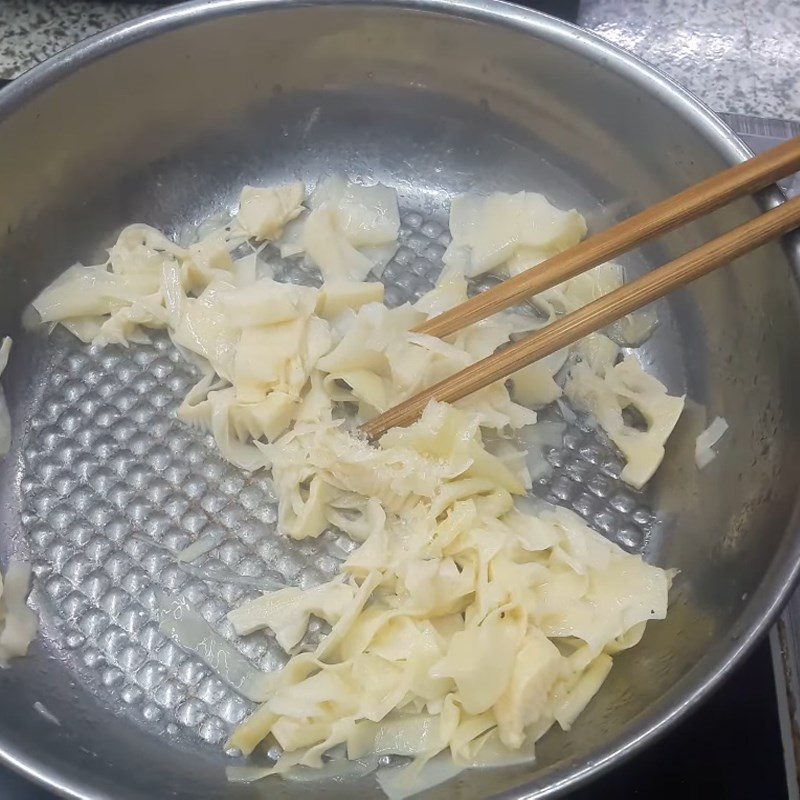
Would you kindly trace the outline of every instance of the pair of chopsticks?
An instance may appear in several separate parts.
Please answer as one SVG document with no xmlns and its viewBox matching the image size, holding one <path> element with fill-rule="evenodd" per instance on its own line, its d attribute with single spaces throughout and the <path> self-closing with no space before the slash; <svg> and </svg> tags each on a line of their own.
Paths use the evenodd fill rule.
<svg viewBox="0 0 800 800">
<path fill-rule="evenodd" d="M 800 197 L 797 197 L 623 286 L 456 373 L 365 423 L 361 428 L 369 439 L 376 439 L 392 427 L 407 425 L 418 419 L 431 399 L 452 403 L 600 329 L 791 230 L 800 227 Z M 743 196 L 763 188 L 800 170 L 800 136 L 775 148 L 713 176 L 584 241 L 549 260 L 482 293 L 417 327 L 415 331 L 442 338 L 613 258 L 645 242 L 699 218 Z"/>
</svg>

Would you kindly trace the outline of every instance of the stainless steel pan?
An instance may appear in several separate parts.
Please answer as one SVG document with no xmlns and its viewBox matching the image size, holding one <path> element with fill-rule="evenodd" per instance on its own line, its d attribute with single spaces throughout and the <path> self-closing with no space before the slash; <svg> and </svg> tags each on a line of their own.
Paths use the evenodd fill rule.
<svg viewBox="0 0 800 800">
<path fill-rule="evenodd" d="M 362 2 L 203 0 L 158 13 L 96 37 L 39 66 L 0 93 L 0 328 L 17 339 L 5 384 L 15 427 L 13 452 L 2 462 L 0 535 L 3 555 L 26 553 L 37 567 L 32 601 L 41 613 L 43 631 L 30 656 L 0 674 L 0 752 L 7 762 L 66 796 L 85 798 L 170 798 L 345 797 L 378 795 L 374 782 L 227 786 L 220 742 L 248 707 L 204 665 L 161 635 L 151 613 L 155 587 L 183 593 L 225 636 L 224 611 L 251 589 L 185 575 L 166 551 L 221 526 L 229 537 L 204 568 L 223 566 L 255 579 L 279 573 L 292 582 L 317 579 L 335 570 L 336 537 L 300 545 L 278 538 L 266 485 L 225 465 L 209 442 L 178 424 L 172 413 L 193 373 L 159 336 L 151 346 L 93 352 L 62 333 L 23 332 L 20 311 L 66 264 L 97 257 L 127 221 L 145 221 L 182 237 L 204 216 L 233 209 L 241 184 L 340 171 L 397 186 L 404 210 L 403 246 L 386 274 L 390 301 L 398 303 L 429 286 L 443 248 L 448 198 L 464 189 L 537 189 L 562 206 L 578 206 L 597 230 L 747 155 L 745 148 L 717 118 L 665 77 L 589 34 L 542 16 L 489 0 L 385 0 Z M 732 424 L 720 457 L 701 473 L 693 466 L 694 437 L 707 422 L 703 408 L 690 406 L 670 443 L 666 462 L 646 496 L 633 494 L 617 482 L 615 455 L 576 428 L 553 459 L 555 476 L 537 491 L 572 506 L 622 545 L 679 570 L 668 621 L 651 625 L 641 646 L 619 657 L 609 681 L 572 731 L 546 737 L 537 766 L 478 772 L 432 791 L 429 797 L 549 797 L 628 756 L 675 722 L 719 682 L 767 625 L 792 586 L 800 550 L 794 513 L 798 470 L 800 332 L 796 304 L 797 240 L 762 250 L 660 305 L 661 325 L 640 354 L 669 386 Z M 630 274 L 675 255 L 757 213 L 757 202 L 747 199 L 654 245 L 625 263 Z M 254 663 L 274 668 L 281 658 L 265 635 L 239 645 Z M 761 206 L 779 201 L 775 190 L 760 198 Z"/>
</svg>

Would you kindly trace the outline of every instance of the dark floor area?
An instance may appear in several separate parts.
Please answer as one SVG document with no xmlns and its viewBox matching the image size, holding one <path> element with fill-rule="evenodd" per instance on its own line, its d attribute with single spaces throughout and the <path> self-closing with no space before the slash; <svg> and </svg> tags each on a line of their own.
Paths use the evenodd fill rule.
<svg viewBox="0 0 800 800">
<path fill-rule="evenodd" d="M 567 800 L 627 800 L 631 798 L 650 800 L 781 800 L 788 798 L 769 641 L 764 641 L 722 688 L 688 719 L 683 721 L 675 730 L 637 756 L 586 787 L 569 795 Z"/>
</svg>

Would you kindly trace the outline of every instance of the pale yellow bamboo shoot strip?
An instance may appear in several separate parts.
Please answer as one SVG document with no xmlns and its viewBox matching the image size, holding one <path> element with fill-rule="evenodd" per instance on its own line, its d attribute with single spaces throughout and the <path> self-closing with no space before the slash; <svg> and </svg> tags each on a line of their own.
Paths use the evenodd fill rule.
<svg viewBox="0 0 800 800">
<path fill-rule="evenodd" d="M 560 349 L 644 306 L 800 225 L 800 196 L 701 246 L 594 301 L 538 331 L 479 361 L 394 407 L 364 424 L 362 429 L 370 439 L 378 438 L 390 428 L 407 425 L 416 420 L 431 400 L 454 402 L 496 381 L 507 377 L 523 367 Z"/>
<path fill-rule="evenodd" d="M 720 208 L 735 199 L 751 193 L 800 170 L 800 136 L 756 157 L 728 169 L 648 208 L 608 229 L 598 233 L 530 270 L 521 273 L 420 325 L 415 331 L 441 338 L 513 305 L 626 252 L 643 243 Z"/>
</svg>

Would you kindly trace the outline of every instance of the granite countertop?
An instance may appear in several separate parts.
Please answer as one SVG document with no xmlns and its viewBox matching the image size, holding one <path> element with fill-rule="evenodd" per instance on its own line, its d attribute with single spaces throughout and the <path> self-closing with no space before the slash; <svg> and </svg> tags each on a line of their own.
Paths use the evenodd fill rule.
<svg viewBox="0 0 800 800">
<path fill-rule="evenodd" d="M 609 40 L 633 52 L 661 69 L 689 89 L 716 111 L 800 121 L 800 4 L 795 0 L 582 0 L 579 22 Z"/>
<path fill-rule="evenodd" d="M 800 4 L 795 0 L 581 0 L 578 23 L 615 43 L 640 55 L 686 86 L 717 111 L 800 121 Z M 68 45 L 115 24 L 159 8 L 164 2 L 111 2 L 107 0 L 0 0 L 0 78 L 13 78 Z"/>
<path fill-rule="evenodd" d="M 102 0 L 0 0 L 0 78 L 7 79 L 15 77 L 68 46 L 98 32 L 124 21 L 150 12 L 165 4 L 154 2 L 109 2 Z"/>
</svg>

